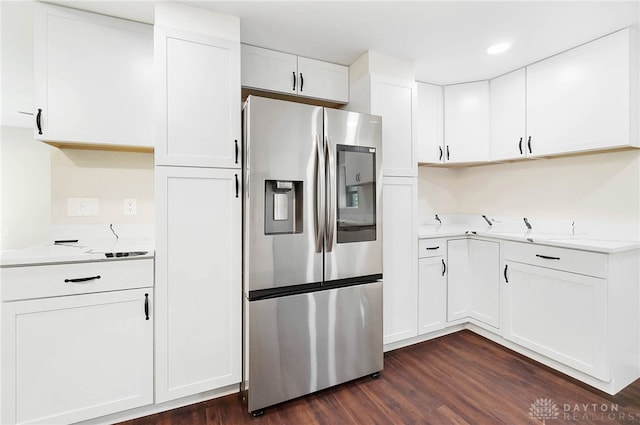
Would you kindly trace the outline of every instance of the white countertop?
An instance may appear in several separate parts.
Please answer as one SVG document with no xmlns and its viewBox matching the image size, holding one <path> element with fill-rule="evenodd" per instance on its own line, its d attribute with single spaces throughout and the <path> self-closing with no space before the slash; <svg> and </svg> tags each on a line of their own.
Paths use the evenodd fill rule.
<svg viewBox="0 0 640 425">
<path fill-rule="evenodd" d="M 501 240 L 535 243 L 545 245 L 562 247 L 604 253 L 614 253 L 640 249 L 640 243 L 632 241 L 616 240 L 608 240 L 601 238 L 593 238 L 583 234 L 559 233 L 517 232 L 503 232 L 485 227 L 477 227 L 466 224 L 454 223 L 456 224 L 432 224 L 419 226 L 418 233 L 418 239 L 437 238 L 446 238 L 468 236 L 476 236 L 484 238 L 491 238 Z"/>
<path fill-rule="evenodd" d="M 106 239 L 84 240 L 73 243 L 63 243 L 59 244 L 47 243 L 16 250 L 6 250 L 0 252 L 0 266 L 5 267 L 27 265 L 93 261 L 102 261 L 113 260 L 120 261 L 130 259 L 153 258 L 155 253 L 155 247 L 153 238 L 141 238 L 137 239 Z M 131 253 L 134 252 L 147 252 L 143 255 L 114 257 L 108 258 L 105 253 Z"/>
</svg>

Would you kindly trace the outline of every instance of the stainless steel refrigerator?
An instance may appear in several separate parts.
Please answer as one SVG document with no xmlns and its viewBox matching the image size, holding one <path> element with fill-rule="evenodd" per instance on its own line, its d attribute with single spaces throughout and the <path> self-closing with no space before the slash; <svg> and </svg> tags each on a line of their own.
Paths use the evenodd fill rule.
<svg viewBox="0 0 640 425">
<path fill-rule="evenodd" d="M 242 389 L 247 399 L 249 411 L 258 415 L 266 407 L 369 374 L 376 376 L 383 368 L 382 309 L 381 117 L 260 97 L 250 96 L 243 107 L 244 188 L 243 257 L 244 320 L 243 375 Z"/>
</svg>

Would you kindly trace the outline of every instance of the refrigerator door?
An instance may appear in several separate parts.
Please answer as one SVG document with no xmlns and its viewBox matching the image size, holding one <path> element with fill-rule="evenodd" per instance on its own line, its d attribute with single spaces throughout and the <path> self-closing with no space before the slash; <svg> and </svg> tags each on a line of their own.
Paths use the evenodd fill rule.
<svg viewBox="0 0 640 425">
<path fill-rule="evenodd" d="M 323 109 L 319 107 L 251 96 L 246 101 L 244 112 L 245 140 L 245 180 L 248 186 L 245 191 L 245 221 L 244 225 L 245 251 L 245 290 L 249 296 L 253 290 L 263 295 L 293 285 L 321 284 L 323 277 L 323 217 L 324 199 L 320 196 L 324 191 L 324 159 L 322 155 Z"/>
<path fill-rule="evenodd" d="M 327 289 L 308 293 L 248 302 L 249 340 L 249 368 L 245 385 L 248 390 L 248 411 L 253 412 L 268 406 L 383 370 L 382 317 L 382 281 L 374 283 Z"/>
<path fill-rule="evenodd" d="M 381 178 L 381 117 L 333 109 L 325 109 L 324 126 L 325 135 L 326 201 L 325 280 L 328 285 L 340 283 L 354 279 L 371 280 L 381 278 L 382 270 L 382 231 L 381 202 L 382 191 Z"/>
</svg>

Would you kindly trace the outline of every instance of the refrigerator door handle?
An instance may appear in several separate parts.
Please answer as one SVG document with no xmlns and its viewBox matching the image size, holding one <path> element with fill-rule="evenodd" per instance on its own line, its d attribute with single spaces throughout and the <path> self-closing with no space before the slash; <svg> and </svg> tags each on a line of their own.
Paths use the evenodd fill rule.
<svg viewBox="0 0 640 425">
<path fill-rule="evenodd" d="M 327 165 L 327 177 L 326 181 L 327 189 L 326 201 L 327 205 L 327 239 L 326 252 L 332 252 L 334 235 L 335 219 L 335 210 L 333 189 L 335 182 L 335 168 L 334 159 L 331 151 L 329 138 L 325 135 L 325 150 Z"/>
<path fill-rule="evenodd" d="M 315 184 L 315 204 L 315 221 L 316 227 L 315 231 L 316 241 L 316 253 L 321 253 L 323 249 L 325 221 L 325 200 L 324 196 L 325 192 L 324 186 L 325 184 L 325 159 L 323 150 L 322 139 L 320 135 L 316 135 L 316 161 Z"/>
</svg>

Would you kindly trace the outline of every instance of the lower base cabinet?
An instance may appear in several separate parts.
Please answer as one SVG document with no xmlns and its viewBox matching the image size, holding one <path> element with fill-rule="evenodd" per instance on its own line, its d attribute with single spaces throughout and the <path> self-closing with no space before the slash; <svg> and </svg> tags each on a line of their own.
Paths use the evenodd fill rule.
<svg viewBox="0 0 640 425">
<path fill-rule="evenodd" d="M 418 334 L 424 334 L 445 328 L 446 320 L 446 263 L 443 256 L 436 257 L 422 258 L 418 259 L 419 265 L 419 282 L 418 295 L 419 299 L 418 316 Z"/>
<path fill-rule="evenodd" d="M 449 322 L 472 319 L 481 324 L 488 325 L 496 329 L 500 328 L 500 246 L 498 242 L 470 239 L 451 239 L 447 243 L 448 270 L 447 287 L 447 318 Z"/>
<path fill-rule="evenodd" d="M 241 170 L 186 167 L 163 167 L 156 167 L 156 306 L 155 362 L 156 402 L 163 402 L 239 383 L 241 378 L 241 198 L 239 183 Z"/>
<path fill-rule="evenodd" d="M 2 410 L 0 424 L 56 424 L 77 422 L 153 403 L 153 320 L 148 320 L 145 308 L 153 298 L 153 288 L 135 289 L 8 302 L 2 304 Z"/>
<path fill-rule="evenodd" d="M 525 347 L 604 381 L 609 380 L 607 332 L 607 280 L 599 278 L 512 262 L 506 262 L 508 281 L 505 285 L 505 338 Z"/>
</svg>

